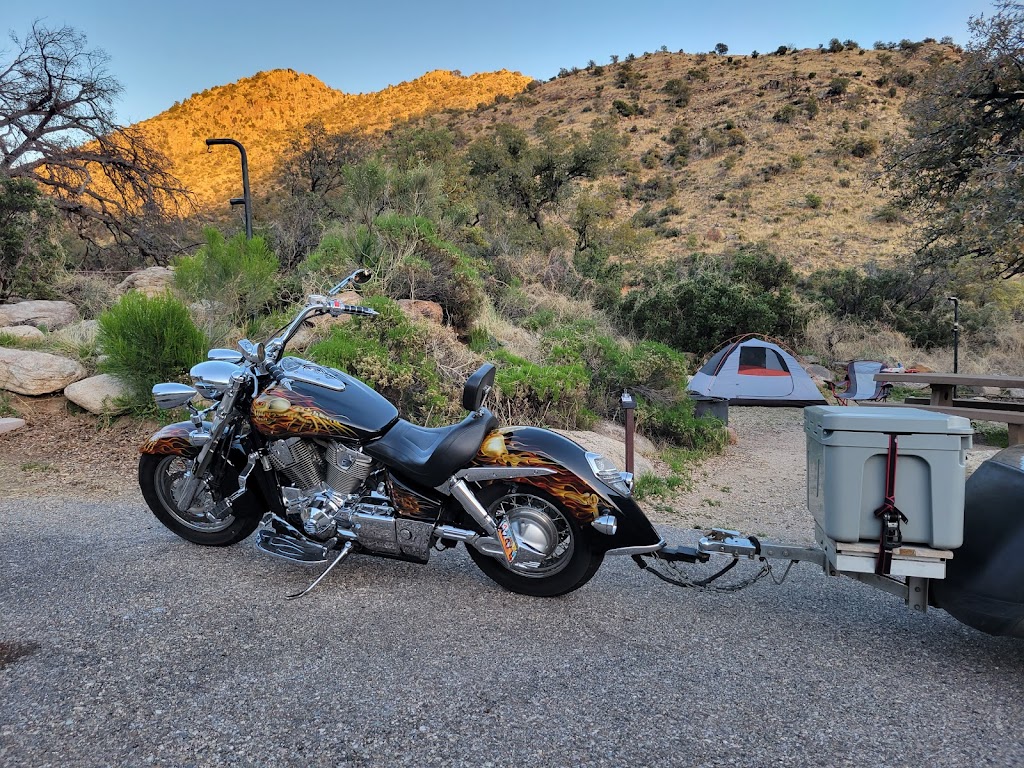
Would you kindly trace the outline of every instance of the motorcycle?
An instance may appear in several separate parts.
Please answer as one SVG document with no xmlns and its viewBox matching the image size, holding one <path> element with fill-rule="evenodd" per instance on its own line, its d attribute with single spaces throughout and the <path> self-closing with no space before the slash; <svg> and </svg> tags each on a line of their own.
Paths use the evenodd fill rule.
<svg viewBox="0 0 1024 768">
<path fill-rule="evenodd" d="M 370 272 L 359 269 L 323 295 L 313 295 L 281 333 L 262 344 L 243 339 L 236 349 L 214 349 L 190 371 L 193 386 L 167 382 L 152 387 L 157 406 L 164 409 L 188 407 L 191 419 L 163 427 L 140 448 L 139 483 L 146 502 L 159 521 L 187 542 L 216 547 L 237 544 L 258 529 L 256 544 L 262 551 L 297 563 L 330 563 L 319 577 L 291 599 L 308 593 L 337 565 L 354 552 L 426 564 L 432 550 L 442 551 L 463 542 L 476 566 L 506 590 L 533 596 L 558 596 L 580 588 L 594 576 L 606 555 L 652 555 L 666 546 L 632 496 L 632 477 L 603 457 L 550 430 L 523 426 L 501 427 L 483 403 L 494 382 L 495 366 L 485 364 L 465 382 L 461 405 L 470 413 L 459 424 L 428 429 L 403 420 L 391 402 L 346 372 L 283 353 L 289 341 L 307 319 L 320 315 L 375 316 L 373 308 L 346 304 L 335 298 L 341 291 L 370 279 Z M 199 396 L 212 404 L 200 409 Z"/>
</svg>

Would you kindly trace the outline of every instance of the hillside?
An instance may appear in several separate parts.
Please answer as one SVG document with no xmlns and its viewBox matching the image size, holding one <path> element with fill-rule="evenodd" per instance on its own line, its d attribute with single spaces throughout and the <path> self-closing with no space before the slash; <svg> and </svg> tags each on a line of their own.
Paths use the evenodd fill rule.
<svg viewBox="0 0 1024 768">
<path fill-rule="evenodd" d="M 512 71 L 476 74 L 466 77 L 447 71 L 432 71 L 413 81 L 400 84 L 375 93 L 351 95 L 330 88 L 315 77 L 290 70 L 274 70 L 198 93 L 157 116 L 137 125 L 151 141 L 170 161 L 170 169 L 194 194 L 200 206 L 220 205 L 241 193 L 238 152 L 229 147 L 207 153 L 206 137 L 231 137 L 246 146 L 254 191 L 268 179 L 291 138 L 311 121 L 321 121 L 330 132 L 355 130 L 380 131 L 397 121 L 445 109 L 467 109 L 495 101 L 495 96 L 512 96 L 525 88 L 530 79 Z"/>
<path fill-rule="evenodd" d="M 927 42 L 898 50 L 803 50 L 744 57 L 660 52 L 563 72 L 545 84 L 509 71 L 464 76 L 440 70 L 376 93 L 351 96 L 334 90 L 312 76 L 285 70 L 266 72 L 197 94 L 140 125 L 203 206 L 220 206 L 241 192 L 237 153 L 226 147 L 207 153 L 203 140 L 214 135 L 236 138 L 247 147 L 254 194 L 262 191 L 289 141 L 310 121 L 321 120 L 329 131 L 383 131 L 396 122 L 440 114 L 447 125 L 470 138 L 502 121 L 532 130 L 540 120 L 582 133 L 595 119 L 612 119 L 629 139 L 625 163 L 617 178 L 618 214 L 653 232 L 652 258 L 663 258 L 700 251 L 717 254 L 745 242 L 766 241 L 799 270 L 889 261 L 906 252 L 910 222 L 888 205 L 889 193 L 876 179 L 887 141 L 904 126 L 900 111 L 912 83 L 932 62 L 958 55 L 954 47 Z"/>
<path fill-rule="evenodd" d="M 905 125 L 900 112 L 911 84 L 933 61 L 958 56 L 954 47 L 930 43 L 899 50 L 798 50 L 783 55 L 731 56 L 658 52 L 601 66 L 562 72 L 558 78 L 531 87 L 507 103 L 495 104 L 468 115 L 449 115 L 448 124 L 473 135 L 500 121 L 531 129 L 540 120 L 554 120 L 565 130 L 585 130 L 595 119 L 611 117 L 629 137 L 627 167 L 618 180 L 622 194 L 619 213 L 654 231 L 653 258 L 703 251 L 717 254 L 745 242 L 766 241 L 800 270 L 888 261 L 904 253 L 911 224 L 888 205 L 889 193 L 876 179 L 888 140 Z"/>
</svg>

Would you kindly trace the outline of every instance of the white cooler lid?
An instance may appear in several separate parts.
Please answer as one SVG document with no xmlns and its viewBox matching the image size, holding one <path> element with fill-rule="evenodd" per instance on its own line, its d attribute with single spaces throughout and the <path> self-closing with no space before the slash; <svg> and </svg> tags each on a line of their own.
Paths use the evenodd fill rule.
<svg viewBox="0 0 1024 768">
<path fill-rule="evenodd" d="M 909 407 L 861 407 L 839 406 L 812 406 L 805 408 L 805 426 L 818 425 L 824 430 L 884 433 L 974 434 L 970 420 L 963 417 Z"/>
</svg>

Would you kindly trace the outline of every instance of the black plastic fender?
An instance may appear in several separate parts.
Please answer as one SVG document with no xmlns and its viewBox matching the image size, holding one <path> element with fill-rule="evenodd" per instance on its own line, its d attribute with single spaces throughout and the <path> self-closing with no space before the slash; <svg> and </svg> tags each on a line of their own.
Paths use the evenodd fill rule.
<svg viewBox="0 0 1024 768">
<path fill-rule="evenodd" d="M 965 492 L 964 542 L 947 564 L 946 579 L 932 581 L 932 602 L 963 623 L 990 634 L 1024 638 L 1024 559 L 1021 555 L 1024 543 L 1024 445 L 1016 445 L 1003 450 L 982 464 L 967 481 Z"/>
<path fill-rule="evenodd" d="M 591 541 L 601 551 L 628 549 L 624 554 L 634 554 L 630 550 L 655 551 L 665 544 L 632 496 L 619 492 L 596 476 L 586 457 L 586 449 L 569 439 L 549 430 L 533 427 L 506 427 L 488 434 L 471 465 L 491 467 L 542 468 L 554 470 L 551 474 L 515 478 L 517 483 L 535 486 L 561 502 L 580 523 L 586 525 L 593 534 Z M 605 514 L 613 514 L 618 522 L 615 534 L 605 534 L 589 525 Z"/>
</svg>

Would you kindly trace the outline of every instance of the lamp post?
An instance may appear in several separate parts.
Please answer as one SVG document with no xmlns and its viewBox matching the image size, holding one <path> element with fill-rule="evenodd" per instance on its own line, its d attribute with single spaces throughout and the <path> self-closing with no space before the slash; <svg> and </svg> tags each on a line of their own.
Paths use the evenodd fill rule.
<svg viewBox="0 0 1024 768">
<path fill-rule="evenodd" d="M 636 400 L 627 390 L 623 390 L 620 400 L 620 404 L 625 412 L 625 454 L 626 472 L 634 474 L 634 442 L 635 428 L 634 413 L 636 406 Z"/>
<path fill-rule="evenodd" d="M 958 348 L 960 328 L 959 323 L 959 298 L 954 296 L 950 296 L 946 299 L 953 303 L 954 311 L 953 335 L 954 345 L 953 373 L 958 373 Z"/>
<path fill-rule="evenodd" d="M 242 204 L 244 209 L 246 240 L 252 240 L 251 197 L 250 192 L 247 155 L 243 145 L 236 140 L 229 138 L 208 138 L 205 142 L 208 148 L 217 145 L 228 144 L 236 147 L 240 151 L 243 186 L 243 198 L 233 198 L 229 201 L 232 206 Z"/>
</svg>

